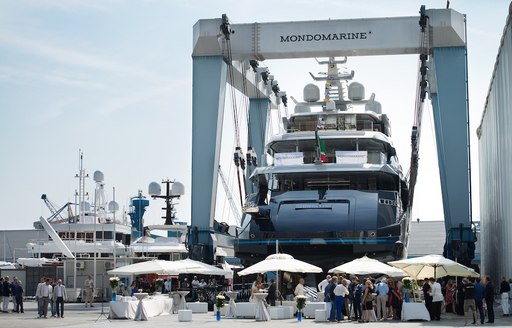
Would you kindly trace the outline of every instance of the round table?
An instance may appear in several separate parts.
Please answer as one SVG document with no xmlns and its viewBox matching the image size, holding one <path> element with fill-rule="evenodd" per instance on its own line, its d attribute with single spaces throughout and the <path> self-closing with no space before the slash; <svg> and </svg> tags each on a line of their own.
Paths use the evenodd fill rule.
<svg viewBox="0 0 512 328">
<path fill-rule="evenodd" d="M 140 301 L 143 299 L 147 298 L 150 295 L 147 293 L 136 293 L 132 294 Z"/>
<path fill-rule="evenodd" d="M 254 293 L 253 295 L 256 299 L 256 320 L 259 321 L 267 321 L 271 320 L 270 317 L 268 310 L 267 312 L 266 306 L 264 301 L 268 294 L 269 293 Z"/>
<path fill-rule="evenodd" d="M 183 310 L 187 309 L 185 297 L 187 295 L 191 292 L 189 291 L 187 291 L 183 290 L 185 291 L 180 291 L 176 292 L 180 295 L 181 300 L 180 301 L 179 309 L 182 310 Z"/>
<path fill-rule="evenodd" d="M 170 292 L 169 295 L 172 300 L 172 305 L 171 310 L 172 314 L 178 313 L 179 308 L 181 300 L 181 295 L 177 292 Z"/>
<path fill-rule="evenodd" d="M 228 291 L 224 293 L 229 297 L 229 307 L 225 315 L 225 317 L 230 318 L 232 318 L 236 317 L 236 306 L 235 299 L 238 293 L 237 291 Z"/>
</svg>

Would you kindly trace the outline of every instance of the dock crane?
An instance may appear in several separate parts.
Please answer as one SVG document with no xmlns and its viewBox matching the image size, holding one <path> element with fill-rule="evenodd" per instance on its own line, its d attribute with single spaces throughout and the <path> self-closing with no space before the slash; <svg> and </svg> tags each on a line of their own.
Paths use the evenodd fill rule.
<svg viewBox="0 0 512 328">
<path fill-rule="evenodd" d="M 51 212 L 51 216 L 47 218 L 47 221 L 54 224 L 59 223 L 71 221 L 73 217 L 73 213 L 70 205 L 74 205 L 75 204 L 71 202 L 67 202 L 66 204 L 59 208 L 57 208 L 55 204 L 48 199 L 46 194 L 42 194 L 41 198 L 50 211 Z M 64 218 L 61 214 L 61 212 L 66 209 L 67 209 L 68 213 L 68 218 Z"/>
</svg>

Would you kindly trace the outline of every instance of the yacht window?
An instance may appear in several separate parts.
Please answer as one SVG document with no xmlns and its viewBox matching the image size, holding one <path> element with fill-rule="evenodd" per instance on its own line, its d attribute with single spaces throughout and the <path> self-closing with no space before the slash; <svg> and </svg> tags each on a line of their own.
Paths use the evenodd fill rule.
<svg viewBox="0 0 512 328">
<path fill-rule="evenodd" d="M 384 142 L 373 139 L 365 138 L 355 138 L 331 139 L 323 138 L 323 142 L 324 142 L 329 163 L 336 163 L 336 151 L 368 151 L 368 159 L 367 163 L 372 164 L 383 164 L 386 162 L 388 145 Z M 305 140 L 279 141 L 271 144 L 268 150 L 268 154 L 273 157 L 279 153 L 290 153 L 290 154 L 302 152 L 304 157 L 303 162 L 305 164 L 313 164 L 316 158 L 316 148 L 317 144 L 315 140 L 311 139 L 305 139 Z"/>
<path fill-rule="evenodd" d="M 272 177 L 272 191 L 280 192 L 310 190 L 319 190 L 323 189 L 332 190 L 377 190 L 398 191 L 397 177 L 389 174 L 378 172 L 329 172 L 327 173 L 298 173 L 274 174 Z"/>
</svg>

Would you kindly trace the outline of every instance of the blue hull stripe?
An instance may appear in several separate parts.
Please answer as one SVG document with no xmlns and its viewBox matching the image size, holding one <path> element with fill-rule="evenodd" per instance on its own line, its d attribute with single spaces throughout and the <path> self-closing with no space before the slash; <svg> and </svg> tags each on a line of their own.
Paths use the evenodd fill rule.
<svg viewBox="0 0 512 328">
<path fill-rule="evenodd" d="M 300 240 L 279 240 L 279 245 L 288 244 L 312 244 L 316 245 L 327 244 L 389 244 L 394 243 L 398 240 L 378 239 L 365 240 L 355 239 L 356 240 L 348 239 L 327 240 L 313 239 L 302 239 Z M 274 240 L 238 240 L 239 245 L 260 244 L 264 244 L 273 245 L 277 242 Z"/>
</svg>

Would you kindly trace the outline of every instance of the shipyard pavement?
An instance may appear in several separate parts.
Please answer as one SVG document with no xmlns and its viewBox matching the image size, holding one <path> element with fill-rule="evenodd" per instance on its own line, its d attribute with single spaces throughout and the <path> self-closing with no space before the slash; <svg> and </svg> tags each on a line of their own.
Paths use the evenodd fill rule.
<svg viewBox="0 0 512 328">
<path fill-rule="evenodd" d="M 335 327 L 356 328 L 360 327 L 383 328 L 447 327 L 464 327 L 464 317 L 451 314 L 442 314 L 442 321 L 433 321 L 429 322 L 421 321 L 400 322 L 391 320 L 366 324 L 348 321 L 337 323 L 319 323 L 311 319 L 303 319 L 300 323 L 295 319 L 277 320 L 258 322 L 253 319 L 231 319 L 223 318 L 217 322 L 212 312 L 205 314 L 193 314 L 192 322 L 178 322 L 178 315 L 165 315 L 151 318 L 147 321 L 119 320 L 111 320 L 107 319 L 109 310 L 108 303 L 104 303 L 103 312 L 107 314 L 103 316 L 101 303 L 96 303 L 94 308 L 85 308 L 84 304 L 74 303 L 65 303 L 65 318 L 59 318 L 37 319 L 37 310 L 35 301 L 25 301 L 25 313 L 21 314 L 15 313 L 0 313 L 0 328 L 29 328 L 50 327 L 83 328 L 87 327 L 158 328 L 180 327 L 195 328 L 241 328 L 246 327 L 277 328 L 296 327 L 304 328 L 313 327 L 317 328 L 326 327 Z M 483 324 L 487 327 L 512 327 L 512 317 L 503 317 L 499 305 L 496 305 L 496 319 L 494 324 Z M 474 326 L 469 324 L 470 328 Z"/>
</svg>

